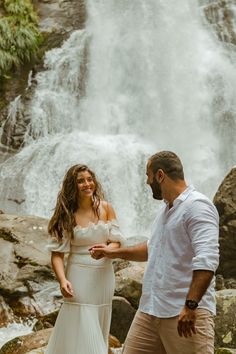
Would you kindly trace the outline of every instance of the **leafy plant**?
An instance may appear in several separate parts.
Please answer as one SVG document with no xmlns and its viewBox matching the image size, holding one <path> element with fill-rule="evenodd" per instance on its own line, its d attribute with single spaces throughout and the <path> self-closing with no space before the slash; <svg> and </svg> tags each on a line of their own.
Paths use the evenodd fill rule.
<svg viewBox="0 0 236 354">
<path fill-rule="evenodd" d="M 32 55 L 37 49 L 42 39 L 38 27 L 38 19 L 30 0 L 4 0 L 3 4 L 5 11 L 5 15 L 0 18 L 0 77 L 7 73 L 11 69 L 26 61 L 31 59 Z"/>
</svg>

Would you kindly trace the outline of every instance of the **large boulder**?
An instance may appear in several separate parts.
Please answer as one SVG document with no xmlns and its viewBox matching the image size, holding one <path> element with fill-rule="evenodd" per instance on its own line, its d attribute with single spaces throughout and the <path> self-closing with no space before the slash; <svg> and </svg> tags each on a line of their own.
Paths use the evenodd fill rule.
<svg viewBox="0 0 236 354">
<path fill-rule="evenodd" d="M 124 343 L 126 337 L 133 319 L 136 312 L 136 311 L 127 300 L 121 297 L 115 296 L 114 296 L 112 304 L 112 316 L 111 327 L 110 331 L 114 336 L 118 338 L 121 343 Z"/>
<path fill-rule="evenodd" d="M 236 278 L 236 167 L 234 167 L 225 178 L 219 188 L 214 198 L 214 203 L 219 213 L 220 219 L 220 264 L 218 269 L 218 273 L 223 275 L 224 278 Z"/>
<path fill-rule="evenodd" d="M 120 296 L 126 298 L 135 309 L 137 309 L 139 304 L 140 297 L 142 292 L 142 281 L 144 273 L 145 265 L 145 263 L 137 263 L 133 262 L 130 266 L 121 270 L 117 272 L 116 273 L 116 281 L 115 294 L 116 296 Z"/>
<path fill-rule="evenodd" d="M 0 326 L 4 326 L 17 317 L 24 318 L 41 316 L 51 312 L 59 307 L 61 302 L 61 296 L 58 290 L 58 284 L 56 280 L 50 264 L 50 255 L 45 248 L 48 241 L 47 225 L 48 221 L 42 218 L 31 216 L 17 216 L 4 214 L 0 214 L 0 296 Z"/>
<path fill-rule="evenodd" d="M 236 289 L 226 289 L 216 292 L 217 308 L 217 315 L 215 319 L 215 343 L 216 347 L 227 348 L 236 348 L 236 315 L 235 317 L 236 309 Z"/>
</svg>

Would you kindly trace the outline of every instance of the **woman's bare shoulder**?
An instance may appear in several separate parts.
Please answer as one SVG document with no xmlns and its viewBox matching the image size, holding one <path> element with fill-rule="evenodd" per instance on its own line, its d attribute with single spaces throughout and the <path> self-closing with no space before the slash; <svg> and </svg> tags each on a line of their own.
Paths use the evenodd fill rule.
<svg viewBox="0 0 236 354">
<path fill-rule="evenodd" d="M 106 214 L 106 219 L 108 220 L 112 220 L 116 218 L 116 215 L 114 209 L 111 204 L 112 203 L 110 203 L 105 200 L 101 200 L 100 205 L 102 209 Z"/>
</svg>

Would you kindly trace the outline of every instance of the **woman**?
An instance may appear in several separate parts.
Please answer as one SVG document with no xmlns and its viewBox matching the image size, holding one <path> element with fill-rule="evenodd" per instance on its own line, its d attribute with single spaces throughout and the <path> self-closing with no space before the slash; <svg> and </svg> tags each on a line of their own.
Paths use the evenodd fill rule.
<svg viewBox="0 0 236 354">
<path fill-rule="evenodd" d="M 103 199 L 103 193 L 94 173 L 85 165 L 75 165 L 70 168 L 64 178 L 61 190 L 58 196 L 55 211 L 49 223 L 48 230 L 52 237 L 52 242 L 47 246 L 52 253 L 51 259 L 53 269 L 59 282 L 64 301 L 57 318 L 56 323 L 45 353 L 50 354 L 108 354 L 108 338 L 110 326 L 112 298 L 114 291 L 114 274 L 111 260 L 104 258 L 97 260 L 91 257 L 88 249 L 96 243 L 102 243 L 112 247 L 119 247 L 124 240 L 117 225 L 115 213 L 111 205 Z M 69 253 L 66 269 L 64 272 L 64 253 Z"/>
</svg>

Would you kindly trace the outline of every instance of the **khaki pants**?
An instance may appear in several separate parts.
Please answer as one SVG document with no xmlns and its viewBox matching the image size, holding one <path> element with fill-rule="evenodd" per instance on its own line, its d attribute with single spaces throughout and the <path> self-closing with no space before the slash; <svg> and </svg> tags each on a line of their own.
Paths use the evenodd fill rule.
<svg viewBox="0 0 236 354">
<path fill-rule="evenodd" d="M 160 318 L 137 311 L 126 340 L 124 346 L 123 354 L 214 354 L 214 322 L 213 317 L 209 311 L 204 309 L 197 309 L 197 315 L 196 326 L 197 334 L 193 334 L 192 337 L 185 338 L 178 335 L 177 328 L 178 316 L 170 318 Z"/>
</svg>

